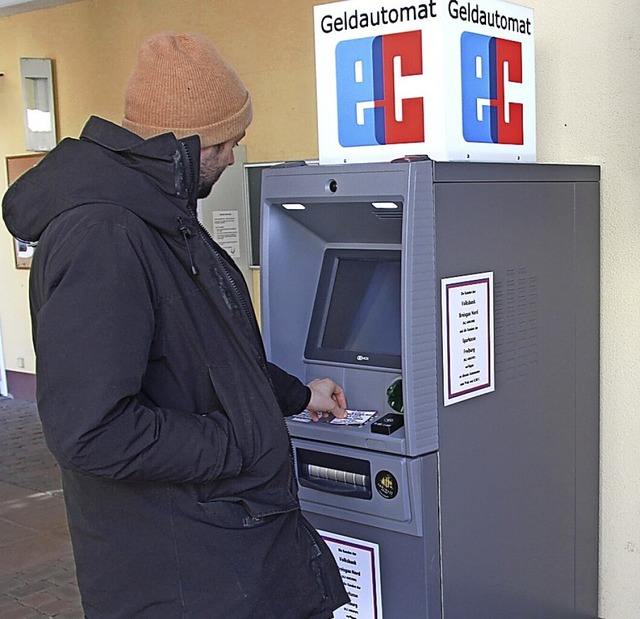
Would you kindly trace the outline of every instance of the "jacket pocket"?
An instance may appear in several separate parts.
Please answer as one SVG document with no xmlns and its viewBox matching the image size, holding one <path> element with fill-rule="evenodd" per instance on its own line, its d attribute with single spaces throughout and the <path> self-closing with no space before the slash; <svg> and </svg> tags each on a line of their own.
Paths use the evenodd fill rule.
<svg viewBox="0 0 640 619">
<path fill-rule="evenodd" d="M 298 509 L 298 505 L 294 502 L 278 507 L 272 506 L 268 509 L 263 505 L 237 497 L 224 497 L 213 500 L 199 503 L 199 505 L 211 523 L 215 526 L 227 529 L 251 529 L 262 526 L 271 522 L 281 515 Z"/>
<path fill-rule="evenodd" d="M 233 364 L 208 364 L 209 376 L 214 390 L 233 427 L 243 455 L 244 470 L 256 472 L 261 475 L 265 472 L 274 474 L 282 465 L 283 460 L 289 459 L 290 444 L 285 422 L 269 381 L 263 370 L 250 358 L 239 356 Z"/>
<path fill-rule="evenodd" d="M 314 574 L 318 587 L 321 592 L 323 599 L 327 600 L 328 596 L 327 587 L 322 572 L 322 568 L 320 562 L 323 552 L 314 533 L 304 518 L 300 514 L 300 527 L 303 533 L 307 538 L 310 544 L 310 552 L 309 556 L 310 566 Z"/>
<path fill-rule="evenodd" d="M 309 545 L 309 565 L 323 599 L 331 608 L 335 609 L 349 602 L 349 597 L 344 586 L 338 567 L 329 547 L 312 525 L 306 519 L 300 512 L 298 523 L 299 528 Z"/>
<path fill-rule="evenodd" d="M 254 424 L 248 412 L 250 409 L 245 401 L 248 389 L 238 378 L 230 364 L 208 364 L 208 373 L 212 388 L 233 429 L 238 444 L 242 452 L 243 462 L 247 465 L 255 460 L 255 447 Z"/>
</svg>

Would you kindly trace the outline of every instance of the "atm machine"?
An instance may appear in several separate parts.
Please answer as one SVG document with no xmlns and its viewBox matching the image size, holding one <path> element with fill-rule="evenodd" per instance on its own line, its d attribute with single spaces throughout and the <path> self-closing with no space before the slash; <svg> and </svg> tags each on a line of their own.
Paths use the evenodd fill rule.
<svg viewBox="0 0 640 619">
<path fill-rule="evenodd" d="M 335 616 L 351 619 L 552 619 L 597 617 L 599 430 L 599 167 L 568 165 L 463 163 L 407 159 L 394 162 L 320 166 L 292 165 L 264 170 L 262 184 L 261 307 L 264 338 L 270 359 L 306 382 L 328 375 L 344 387 L 354 423 L 310 422 L 303 417 L 288 420 L 304 512 L 333 549 L 353 602 Z"/>
</svg>

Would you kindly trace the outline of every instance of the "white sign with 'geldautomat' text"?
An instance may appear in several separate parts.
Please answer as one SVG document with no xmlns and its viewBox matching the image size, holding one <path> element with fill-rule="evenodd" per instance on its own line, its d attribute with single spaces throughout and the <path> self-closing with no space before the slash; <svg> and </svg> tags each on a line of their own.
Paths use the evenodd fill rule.
<svg viewBox="0 0 640 619">
<path fill-rule="evenodd" d="M 534 22 L 532 9 L 500 0 L 345 0 L 314 6 L 318 126 L 320 163 L 382 162 L 413 155 L 428 155 L 432 160 L 511 161 L 536 161 Z"/>
</svg>

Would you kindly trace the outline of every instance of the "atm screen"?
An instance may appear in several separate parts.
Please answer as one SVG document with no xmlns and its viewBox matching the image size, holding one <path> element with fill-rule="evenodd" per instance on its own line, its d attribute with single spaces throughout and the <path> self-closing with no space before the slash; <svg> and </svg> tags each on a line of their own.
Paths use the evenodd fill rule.
<svg viewBox="0 0 640 619">
<path fill-rule="evenodd" d="M 309 359 L 400 369 L 401 365 L 401 254 L 399 250 L 329 249 L 325 251 L 305 352 L 305 356 Z"/>
</svg>

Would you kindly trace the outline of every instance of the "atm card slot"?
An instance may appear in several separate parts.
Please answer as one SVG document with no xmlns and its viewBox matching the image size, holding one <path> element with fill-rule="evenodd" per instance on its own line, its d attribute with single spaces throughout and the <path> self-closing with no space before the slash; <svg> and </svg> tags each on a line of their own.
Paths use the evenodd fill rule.
<svg viewBox="0 0 640 619">
<path fill-rule="evenodd" d="M 371 499 L 372 494 L 371 485 L 370 463 L 364 460 L 298 448 L 296 452 L 298 479 L 300 484 L 305 487 L 328 493 L 366 499 Z"/>
</svg>

